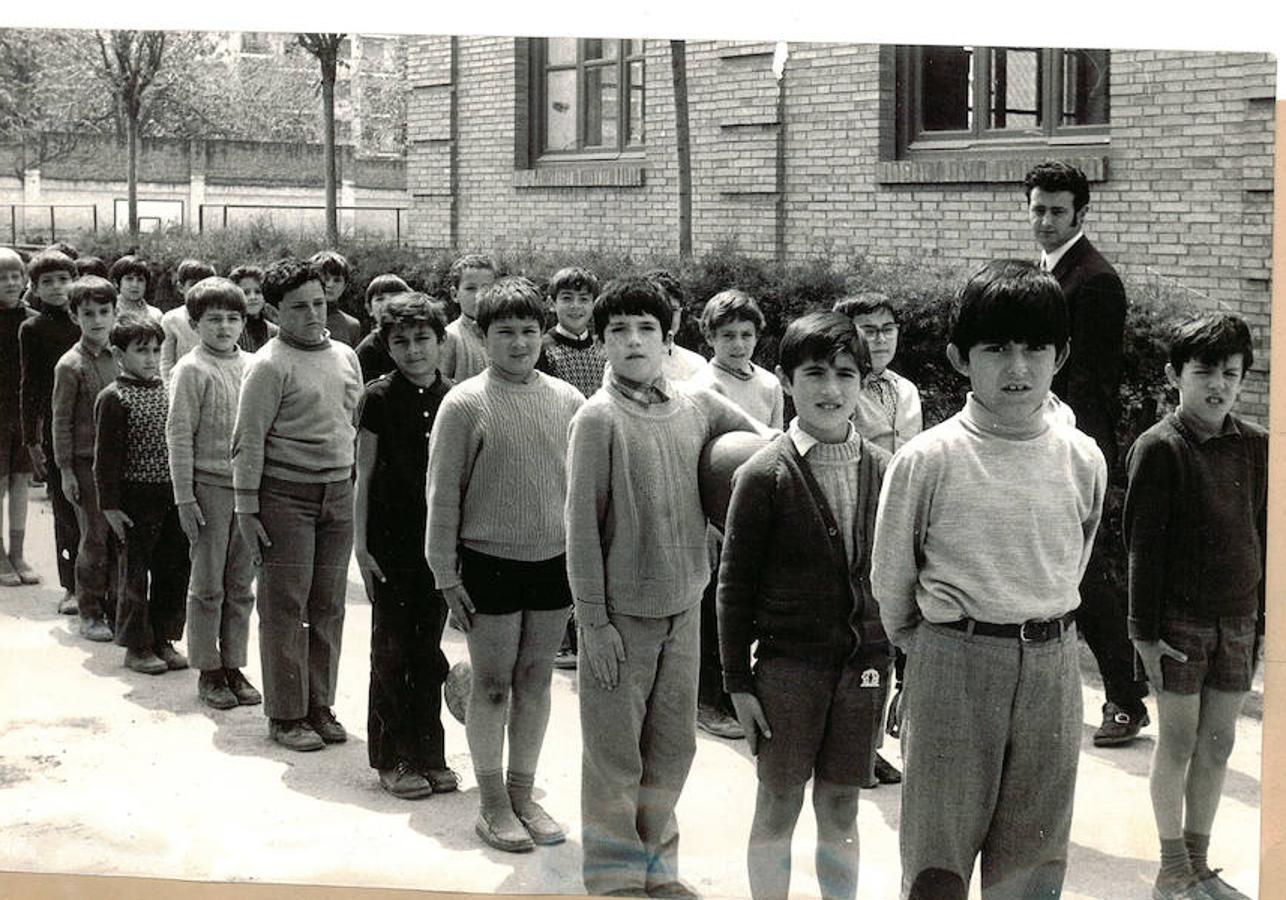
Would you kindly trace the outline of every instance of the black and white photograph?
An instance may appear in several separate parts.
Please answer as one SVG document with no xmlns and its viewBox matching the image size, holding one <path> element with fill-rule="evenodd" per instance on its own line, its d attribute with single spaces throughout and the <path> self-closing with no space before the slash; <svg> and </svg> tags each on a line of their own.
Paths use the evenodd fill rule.
<svg viewBox="0 0 1286 900">
<path fill-rule="evenodd" d="M 304 7 L 187 22 L 152 14 L 0 15 L 0 802 L 0 897 L 199 897 L 202 882 L 229 897 L 387 897 L 462 894 L 857 900 L 1268 900 L 1286 889 L 1260 870 L 1277 832 L 1265 692 L 1280 654 L 1281 537 L 1270 517 L 1269 405 L 1279 47 L 1254 29 L 1010 28 L 901 10 L 897 26 L 800 11 L 686 19 L 677 4 L 630 14 L 478 10 L 404 16 L 379 6 L 313 16 Z"/>
</svg>

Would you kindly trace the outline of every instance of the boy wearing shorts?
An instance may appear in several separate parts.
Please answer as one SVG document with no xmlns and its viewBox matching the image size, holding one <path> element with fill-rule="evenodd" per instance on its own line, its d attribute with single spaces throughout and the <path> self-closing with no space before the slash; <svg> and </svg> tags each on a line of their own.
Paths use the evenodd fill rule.
<svg viewBox="0 0 1286 900">
<path fill-rule="evenodd" d="M 984 899 L 1058 897 L 1065 874 L 1082 719 L 1082 699 L 1074 621 L 1079 585 L 1101 514 L 1108 470 L 1092 438 L 1045 415 L 1051 378 L 1068 355 L 1068 321 L 1065 301 L 1055 279 L 1028 262 L 998 259 L 971 276 L 956 301 L 947 352 L 951 365 L 969 378 L 972 389 L 961 412 L 910 441 L 891 459 L 883 484 L 874 540 L 872 582 L 887 635 L 908 657 L 901 736 L 905 767 L 900 828 L 903 898 L 964 898 L 979 853 Z"/>
<path fill-rule="evenodd" d="M 1208 847 L 1240 711 L 1251 685 L 1263 623 L 1268 432 L 1232 413 L 1253 354 L 1249 328 L 1238 316 L 1207 315 L 1179 326 L 1171 343 L 1165 377 L 1179 392 L 1179 407 L 1140 436 L 1127 456 L 1128 486 L 1124 509 L 1125 536 L 1128 549 L 1129 633 L 1143 670 L 1156 692 L 1159 730 L 1150 776 L 1152 803 L 1161 845 L 1161 865 L 1152 897 L 1233 900 L 1246 896 L 1228 885 L 1207 863 Z"/>
<path fill-rule="evenodd" d="M 37 314 L 21 301 L 26 282 L 25 266 L 16 251 L 0 247 L 0 538 L 3 538 L 3 516 L 7 511 L 8 529 L 8 545 L 0 544 L 0 585 L 39 584 L 40 578 L 25 560 L 24 549 L 31 462 L 24 443 L 20 411 L 20 388 L 21 378 L 19 333 L 23 325 Z"/>
<path fill-rule="evenodd" d="M 747 857 L 752 897 L 759 899 L 789 896 L 791 840 L 810 777 L 817 820 L 816 868 L 823 898 L 856 897 L 859 851 L 856 823 L 859 793 L 871 766 L 891 669 L 891 651 L 870 586 L 871 546 L 880 486 L 889 455 L 864 439 L 849 421 L 871 361 L 864 341 L 848 318 L 836 312 L 819 312 L 792 321 L 781 340 L 778 374 L 798 413 L 788 429 L 739 468 L 734 478 L 718 584 L 718 619 L 724 682 L 757 763 L 759 783 Z M 756 642 L 755 667 L 751 670 L 751 648 Z"/>
<path fill-rule="evenodd" d="M 532 797 L 535 771 L 549 715 L 549 694 L 554 656 L 563 632 L 572 598 L 567 581 L 563 517 L 568 427 L 585 398 L 573 386 L 533 369 L 540 351 L 544 303 L 537 286 L 523 277 L 501 279 L 481 293 L 476 310 L 489 363 L 484 372 L 453 387 L 440 406 L 429 443 L 427 557 L 435 579 L 458 626 L 466 633 L 473 672 L 465 727 L 482 801 L 474 832 L 488 845 L 511 853 L 531 850 L 535 844 L 556 844 L 565 840 L 564 831 Z M 509 741 L 508 776 L 502 777 L 506 721 Z"/>
</svg>

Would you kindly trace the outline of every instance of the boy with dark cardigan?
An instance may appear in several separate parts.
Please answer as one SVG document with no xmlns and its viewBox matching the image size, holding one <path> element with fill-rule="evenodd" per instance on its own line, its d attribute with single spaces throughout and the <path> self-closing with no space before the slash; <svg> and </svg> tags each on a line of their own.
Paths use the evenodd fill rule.
<svg viewBox="0 0 1286 900">
<path fill-rule="evenodd" d="M 890 454 L 864 439 L 849 420 L 871 362 L 866 344 L 847 316 L 823 311 L 792 321 L 782 337 L 777 375 L 798 411 L 787 432 L 751 457 L 735 474 L 716 595 L 724 682 L 758 764 L 758 790 L 748 852 L 751 893 L 754 898 L 787 897 L 790 885 L 790 844 L 808 780 L 814 778 L 813 797 L 817 820 L 816 870 L 823 898 L 852 898 L 856 896 L 859 850 L 856 824 L 859 793 L 871 766 L 891 669 L 891 651 L 870 585 L 871 547 L 880 485 Z M 757 643 L 753 674 L 750 648 Z"/>
<path fill-rule="evenodd" d="M 258 265 L 238 265 L 229 272 L 228 279 L 241 289 L 245 299 L 245 322 L 236 346 L 249 353 L 254 353 L 279 333 L 273 318 L 276 314 L 274 309 L 265 303 L 262 286 L 264 271 Z"/>
<path fill-rule="evenodd" d="M 29 487 L 31 478 L 31 460 L 24 443 L 20 413 L 20 358 L 19 333 L 23 325 L 37 314 L 21 301 L 26 282 L 26 273 L 22 258 L 12 249 L 0 248 L 0 508 L 0 554 L 0 584 L 11 586 L 39 583 L 40 578 L 25 560 L 24 549 Z M 5 514 L 8 522 L 8 545 L 2 543 Z"/>
</svg>

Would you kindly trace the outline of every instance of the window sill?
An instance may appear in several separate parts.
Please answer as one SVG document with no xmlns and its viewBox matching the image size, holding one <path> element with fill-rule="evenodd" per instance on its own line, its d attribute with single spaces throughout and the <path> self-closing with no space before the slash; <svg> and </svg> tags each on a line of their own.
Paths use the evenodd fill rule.
<svg viewBox="0 0 1286 900">
<path fill-rule="evenodd" d="M 639 187 L 644 185 L 644 165 L 640 163 L 595 163 L 587 162 L 579 164 L 564 164 L 540 166 L 535 168 L 514 170 L 513 184 L 515 188 L 573 188 L 596 187 L 600 188 Z"/>
<path fill-rule="evenodd" d="M 1105 182 L 1108 177 L 1108 158 L 1106 154 L 1089 154 L 1077 155 L 1065 153 L 1055 144 L 1039 149 L 1033 149 L 1019 153 L 985 157 L 976 152 L 942 150 L 935 153 L 935 158 L 924 157 L 904 160 L 878 162 L 876 166 L 876 180 L 883 184 L 992 183 L 1021 183 L 1026 174 L 1033 166 L 1053 158 L 1062 159 L 1082 169 L 1090 182 Z"/>
</svg>

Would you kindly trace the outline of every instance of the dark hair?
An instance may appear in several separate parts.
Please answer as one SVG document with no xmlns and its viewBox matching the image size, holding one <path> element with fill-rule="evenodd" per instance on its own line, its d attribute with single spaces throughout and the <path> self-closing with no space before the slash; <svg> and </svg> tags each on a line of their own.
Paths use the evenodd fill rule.
<svg viewBox="0 0 1286 900">
<path fill-rule="evenodd" d="M 899 319 L 897 306 L 884 292 L 870 291 L 848 296 L 835 301 L 832 310 L 851 318 L 861 315 L 867 315 L 886 310 L 893 318 L 896 323 Z"/>
<path fill-rule="evenodd" d="M 389 337 L 394 331 L 426 325 L 433 331 L 439 343 L 445 340 L 446 317 L 439 302 L 422 293 L 404 292 L 395 295 L 379 310 L 376 316 L 377 339 L 387 350 Z"/>
<path fill-rule="evenodd" d="M 1236 315 L 1215 313 L 1203 315 L 1183 322 L 1174 329 L 1169 348 L 1169 361 L 1176 373 L 1181 373 L 1184 365 L 1194 359 L 1206 365 L 1217 365 L 1234 354 L 1242 354 L 1243 373 L 1253 365 L 1253 350 L 1251 333 L 1245 321 Z"/>
<path fill-rule="evenodd" d="M 244 292 L 233 280 L 212 276 L 201 280 L 189 290 L 184 301 L 190 320 L 195 324 L 209 309 L 217 309 L 238 312 L 244 317 L 246 313 L 246 302 Z"/>
<path fill-rule="evenodd" d="M 665 269 L 656 269 L 646 272 L 644 276 L 658 284 L 662 289 L 667 297 L 670 304 L 676 303 L 682 306 L 687 302 L 688 297 L 687 293 L 679 279 L 671 272 Z"/>
<path fill-rule="evenodd" d="M 411 290 L 404 280 L 395 274 L 381 274 L 372 279 L 366 288 L 365 293 L 366 302 L 368 306 L 375 297 L 391 294 L 407 293 Z"/>
<path fill-rule="evenodd" d="M 973 274 L 957 295 L 953 309 L 949 341 L 965 358 L 976 344 L 984 342 L 1050 344 L 1061 354 L 1067 345 L 1069 334 L 1068 314 L 1063 292 L 1055 278 L 1031 262 L 1013 259 L 1001 259 L 986 263 Z"/>
<path fill-rule="evenodd" d="M 320 285 L 321 279 L 319 270 L 310 263 L 291 257 L 286 257 L 273 262 L 265 269 L 262 281 L 262 289 L 266 301 L 274 306 L 278 306 L 285 295 L 309 281 L 317 281 Z"/>
<path fill-rule="evenodd" d="M 45 250 L 38 253 L 33 257 L 28 265 L 27 272 L 32 286 L 38 286 L 39 279 L 45 274 L 53 272 L 63 272 L 74 280 L 78 275 L 73 259 L 57 250 Z"/>
<path fill-rule="evenodd" d="M 104 278 L 109 278 L 109 269 L 105 262 L 100 258 L 96 256 L 80 256 L 74 262 L 78 276 L 89 275 L 93 275 Z"/>
<path fill-rule="evenodd" d="M 1038 187 L 1047 192 L 1058 192 L 1067 191 L 1072 193 L 1074 212 L 1078 212 L 1088 204 L 1090 199 L 1090 192 L 1088 180 L 1082 170 L 1075 166 L 1062 161 L 1045 161 L 1032 168 L 1026 175 L 1023 182 L 1026 196 L 1029 201 L 1033 188 Z"/>
<path fill-rule="evenodd" d="M 347 281 L 351 279 L 352 273 L 352 267 L 349 261 L 341 254 L 333 250 L 323 250 L 314 254 L 309 261 L 318 271 L 321 275 L 340 276 Z"/>
<path fill-rule="evenodd" d="M 561 268 L 552 276 L 546 288 L 547 295 L 552 301 L 561 291 L 576 291 L 583 290 L 587 291 L 592 295 L 597 296 L 600 288 L 599 280 L 592 272 L 585 268 L 577 266 Z"/>
<path fill-rule="evenodd" d="M 55 241 L 44 248 L 45 251 L 55 251 L 63 254 L 74 261 L 80 256 L 79 252 L 75 246 L 65 241 Z"/>
<path fill-rule="evenodd" d="M 142 276 L 147 282 L 150 288 L 151 283 L 151 273 L 147 261 L 140 256 L 134 255 L 125 255 L 116 260 L 110 268 L 108 278 L 119 287 L 121 281 L 125 276 L 130 274 Z"/>
<path fill-rule="evenodd" d="M 602 289 L 594 304 L 592 312 L 595 337 L 602 339 L 612 315 L 651 315 L 657 319 L 663 334 L 669 334 L 673 313 L 670 302 L 664 289 L 655 279 L 643 276 L 632 276 L 610 280 Z"/>
<path fill-rule="evenodd" d="M 217 275 L 214 269 L 210 264 L 197 259 L 189 258 L 182 261 L 176 266 L 174 280 L 178 286 L 191 282 L 199 281 L 205 278 Z"/>
<path fill-rule="evenodd" d="M 73 316 L 82 304 L 90 302 L 115 306 L 118 299 L 117 291 L 114 285 L 106 279 L 96 275 L 87 275 L 76 278 L 70 285 L 68 289 L 68 305 Z"/>
<path fill-rule="evenodd" d="M 707 301 L 701 315 L 700 326 L 702 333 L 709 340 L 720 326 L 740 321 L 751 323 L 755 327 L 756 333 L 762 332 L 765 324 L 764 317 L 753 297 L 738 289 L 729 289 L 717 293 Z"/>
<path fill-rule="evenodd" d="M 239 265 L 231 270 L 228 275 L 228 280 L 235 283 L 245 279 L 253 279 L 262 283 L 264 276 L 264 269 L 254 264 L 246 264 L 244 265 Z"/>
<path fill-rule="evenodd" d="M 480 253 L 467 253 L 454 260 L 448 271 L 448 282 L 451 287 L 458 288 L 461 276 L 466 269 L 483 269 L 491 271 L 493 275 L 497 273 L 496 266 L 490 257 Z"/>
<path fill-rule="evenodd" d="M 793 381 L 795 370 L 800 366 L 813 361 L 825 361 L 832 364 L 841 353 L 849 353 L 854 359 L 863 378 L 869 373 L 872 367 L 868 344 L 849 316 L 832 311 L 819 311 L 804 315 L 788 324 L 779 345 L 779 365 L 788 378 Z"/>
<path fill-rule="evenodd" d="M 127 314 L 118 318 L 109 333 L 109 343 L 123 351 L 128 349 L 133 343 L 156 341 L 159 345 L 164 339 L 164 333 L 161 325 L 150 316 L 133 314 Z"/>
<path fill-rule="evenodd" d="M 543 299 L 537 286 L 528 278 L 521 276 L 511 276 L 500 279 L 486 288 L 479 296 L 475 318 L 484 335 L 493 322 L 508 318 L 533 319 L 543 326 L 545 310 Z"/>
</svg>

